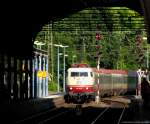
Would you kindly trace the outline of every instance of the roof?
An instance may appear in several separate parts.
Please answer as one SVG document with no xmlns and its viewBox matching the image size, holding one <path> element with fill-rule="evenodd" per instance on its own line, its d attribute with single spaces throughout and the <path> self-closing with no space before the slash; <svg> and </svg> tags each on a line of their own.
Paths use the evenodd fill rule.
<svg viewBox="0 0 150 124">
<path fill-rule="evenodd" d="M 119 70 L 105 69 L 99 69 L 101 70 L 96 70 L 97 73 L 110 74 L 128 74 L 128 71 L 126 70 Z"/>
</svg>

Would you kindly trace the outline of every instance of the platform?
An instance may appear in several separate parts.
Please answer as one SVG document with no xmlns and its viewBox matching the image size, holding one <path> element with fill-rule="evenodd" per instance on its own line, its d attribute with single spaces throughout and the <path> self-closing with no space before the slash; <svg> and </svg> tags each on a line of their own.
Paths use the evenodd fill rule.
<svg viewBox="0 0 150 124">
<path fill-rule="evenodd" d="M 31 115 L 36 114 L 40 112 L 45 111 L 49 109 L 55 108 L 56 107 L 56 103 L 58 99 L 63 99 L 63 94 L 54 94 L 46 97 L 29 100 L 23 101 L 22 102 L 18 101 L 8 101 L 1 103 L 0 104 L 0 110 L 1 120 L 1 124 L 5 124 L 7 123 L 12 124 L 17 121 L 15 120 L 20 120 L 30 116 Z"/>
</svg>

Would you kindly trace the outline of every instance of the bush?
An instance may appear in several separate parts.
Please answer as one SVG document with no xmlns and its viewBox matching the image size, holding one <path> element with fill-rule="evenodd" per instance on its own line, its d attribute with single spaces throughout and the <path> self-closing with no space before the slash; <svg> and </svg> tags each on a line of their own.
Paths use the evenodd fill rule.
<svg viewBox="0 0 150 124">
<path fill-rule="evenodd" d="M 56 92 L 57 90 L 57 83 L 55 82 L 49 82 L 48 86 L 48 90 L 51 91 L 52 91 Z"/>
</svg>

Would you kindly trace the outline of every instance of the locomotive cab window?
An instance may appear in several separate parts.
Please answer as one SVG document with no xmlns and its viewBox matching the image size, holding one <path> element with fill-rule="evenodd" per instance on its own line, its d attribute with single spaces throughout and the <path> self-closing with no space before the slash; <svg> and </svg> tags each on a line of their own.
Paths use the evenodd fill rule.
<svg viewBox="0 0 150 124">
<path fill-rule="evenodd" d="M 80 76 L 83 77 L 88 77 L 88 73 L 86 72 L 80 72 Z"/>
<path fill-rule="evenodd" d="M 86 72 L 71 72 L 71 77 L 80 77 L 78 76 L 83 77 L 88 77 L 88 73 Z"/>
<path fill-rule="evenodd" d="M 71 77 L 79 77 L 79 72 L 71 72 Z"/>
</svg>

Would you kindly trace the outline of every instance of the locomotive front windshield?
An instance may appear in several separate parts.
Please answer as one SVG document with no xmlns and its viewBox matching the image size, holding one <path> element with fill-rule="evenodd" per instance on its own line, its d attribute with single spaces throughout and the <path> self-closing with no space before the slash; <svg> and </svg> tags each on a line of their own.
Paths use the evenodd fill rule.
<svg viewBox="0 0 150 124">
<path fill-rule="evenodd" d="M 88 77 L 88 72 L 71 72 L 71 77 Z"/>
</svg>

